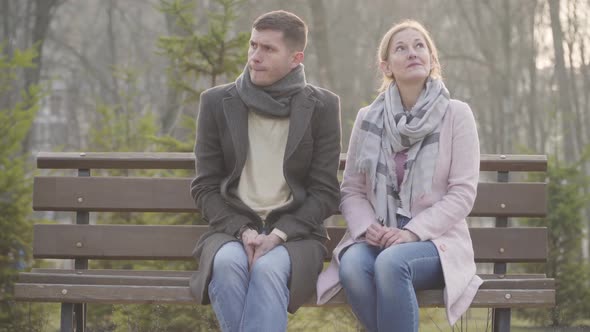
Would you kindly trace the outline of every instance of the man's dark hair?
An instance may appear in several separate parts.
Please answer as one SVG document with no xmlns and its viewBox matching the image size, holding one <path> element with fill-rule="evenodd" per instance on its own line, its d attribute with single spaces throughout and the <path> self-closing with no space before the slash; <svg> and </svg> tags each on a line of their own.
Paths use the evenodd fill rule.
<svg viewBox="0 0 590 332">
<path fill-rule="evenodd" d="M 298 51 L 304 51 L 307 41 L 308 28 L 304 21 L 295 14 L 282 10 L 268 12 L 262 15 L 255 20 L 253 24 L 253 28 L 259 31 L 266 30 L 283 31 L 283 36 L 286 44 L 292 49 Z"/>
</svg>

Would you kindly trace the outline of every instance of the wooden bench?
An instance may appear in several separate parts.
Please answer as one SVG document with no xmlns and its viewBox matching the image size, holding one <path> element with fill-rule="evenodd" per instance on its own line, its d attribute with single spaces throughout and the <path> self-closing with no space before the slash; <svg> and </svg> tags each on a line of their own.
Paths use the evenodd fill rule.
<svg viewBox="0 0 590 332">
<path fill-rule="evenodd" d="M 37 211 L 73 211 L 76 215 L 76 224 L 38 224 L 34 226 L 33 256 L 37 259 L 74 259 L 74 269 L 37 269 L 22 273 L 15 287 L 15 298 L 22 301 L 61 302 L 61 331 L 83 331 L 85 327 L 86 303 L 152 303 L 195 304 L 187 286 L 191 271 L 157 271 L 88 269 L 88 260 L 192 260 L 191 252 L 197 240 L 206 229 L 207 225 L 89 225 L 89 212 L 183 212 L 198 215 L 194 203 L 189 194 L 189 178 L 114 176 L 91 176 L 91 170 L 108 169 L 128 170 L 149 169 L 194 169 L 194 156 L 190 153 L 39 153 L 36 166 L 40 169 L 64 169 L 77 170 L 77 176 L 37 176 L 34 180 L 33 208 Z M 509 182 L 510 172 L 546 172 L 547 162 L 545 156 L 505 155 L 481 155 L 481 170 L 498 178 L 493 182 L 479 182 L 477 201 L 470 216 L 495 217 L 495 227 L 470 228 L 477 262 L 493 264 L 493 273 L 480 275 L 485 280 L 471 306 L 493 308 L 493 331 L 510 331 L 510 308 L 547 307 L 555 305 L 555 280 L 539 274 L 507 274 L 507 263 L 520 262 L 545 262 L 548 255 L 547 228 L 508 227 L 508 217 L 544 217 L 546 213 L 547 188 L 545 183 Z M 443 290 L 419 291 L 419 302 L 422 307 L 443 307 Z M 330 240 L 327 245 L 331 252 L 344 233 L 344 227 L 329 227 Z M 346 300 L 341 291 L 328 305 L 346 305 Z M 308 306 L 315 305 L 315 299 L 310 299 Z"/>
</svg>

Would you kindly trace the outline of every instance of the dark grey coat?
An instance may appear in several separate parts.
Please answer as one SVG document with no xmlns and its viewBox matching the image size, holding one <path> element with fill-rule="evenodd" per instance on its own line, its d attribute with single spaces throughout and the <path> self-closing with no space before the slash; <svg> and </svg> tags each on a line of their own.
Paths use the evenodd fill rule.
<svg viewBox="0 0 590 332">
<path fill-rule="evenodd" d="M 340 110 L 338 97 L 327 90 L 307 85 L 301 95 L 293 98 L 291 108 L 289 131 L 284 159 L 284 174 L 293 196 L 292 202 L 286 206 L 273 211 L 268 215 L 266 222 L 270 229 L 276 227 L 287 234 L 289 240 L 284 244 L 291 258 L 290 301 L 288 310 L 293 313 L 314 295 L 317 276 L 321 272 L 326 249 L 323 244 L 328 237 L 322 221 L 337 212 L 339 201 L 339 186 L 337 177 L 340 149 Z M 201 96 L 195 152 L 196 156 L 196 176 L 191 185 L 191 193 L 203 217 L 210 225 L 210 229 L 197 243 L 193 255 L 199 262 L 199 269 L 192 277 L 190 283 L 191 291 L 199 304 L 209 304 L 208 287 L 211 278 L 214 255 L 221 246 L 230 241 L 236 241 L 237 232 L 244 224 L 259 230 L 263 225 L 257 214 L 231 193 L 237 184 L 246 160 L 248 148 L 248 110 L 237 94 L 235 83 L 207 89 Z"/>
</svg>

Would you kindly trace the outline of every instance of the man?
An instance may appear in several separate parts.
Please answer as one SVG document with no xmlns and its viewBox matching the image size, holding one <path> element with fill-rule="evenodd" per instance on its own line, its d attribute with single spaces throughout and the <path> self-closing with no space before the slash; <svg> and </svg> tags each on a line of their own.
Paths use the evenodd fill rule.
<svg viewBox="0 0 590 332">
<path fill-rule="evenodd" d="M 326 250 L 323 244 L 327 238 L 323 220 L 337 211 L 339 200 L 337 173 L 340 149 L 340 114 L 338 97 L 329 91 L 306 84 L 303 63 L 308 28 L 298 16 L 282 10 L 263 14 L 254 22 L 251 34 L 247 66 L 235 82 L 210 89 L 201 94 L 196 145 L 196 176 L 191 185 L 191 193 L 210 229 L 197 243 L 193 256 L 199 260 L 199 269 L 190 280 L 191 291 L 200 304 L 211 303 L 223 331 L 285 331 L 287 326 L 287 311 L 293 313 L 314 294 L 317 277 L 321 271 Z"/>
</svg>

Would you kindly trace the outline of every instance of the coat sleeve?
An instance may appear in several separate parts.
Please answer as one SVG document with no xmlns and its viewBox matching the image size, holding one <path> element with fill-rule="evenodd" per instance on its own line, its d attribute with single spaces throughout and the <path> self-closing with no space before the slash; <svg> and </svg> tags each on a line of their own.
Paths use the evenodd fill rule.
<svg viewBox="0 0 590 332">
<path fill-rule="evenodd" d="M 356 240 L 365 233 L 367 228 L 373 223 L 377 223 L 374 209 L 367 195 L 366 174 L 356 171 L 357 149 L 359 132 L 367 110 L 366 108 L 359 111 L 352 130 L 347 156 L 346 165 L 341 186 L 341 197 L 340 210 L 347 223 L 348 229 L 352 237 Z"/>
<path fill-rule="evenodd" d="M 451 163 L 446 194 L 438 201 L 415 216 L 405 227 L 414 233 L 423 241 L 430 240 L 441 236 L 459 222 L 465 219 L 469 214 L 475 201 L 479 176 L 480 155 L 478 135 L 475 121 L 472 111 L 466 103 L 458 103 L 452 111 L 455 112 L 452 125 Z"/>
<path fill-rule="evenodd" d="M 339 197 L 339 187 L 337 175 L 341 148 L 340 143 L 341 136 L 340 121 L 340 107 L 339 98 L 334 95 L 328 95 L 321 109 L 316 110 L 317 118 L 312 120 L 314 138 L 311 165 L 305 181 L 306 197 L 301 206 L 292 212 L 282 215 L 273 226 L 284 232 L 289 239 L 293 239 L 307 236 L 322 225 L 324 220 L 337 212 Z"/>
<path fill-rule="evenodd" d="M 211 95 L 206 91 L 201 94 L 197 128 L 196 142 L 194 151 L 196 159 L 196 177 L 191 184 L 191 194 L 202 216 L 216 232 L 223 232 L 235 237 L 242 226 L 250 224 L 251 220 L 229 205 L 220 193 L 220 185 L 222 180 L 228 176 L 225 165 L 219 130 L 214 111 L 222 107 L 216 103 L 221 103 L 221 98 Z"/>
</svg>

